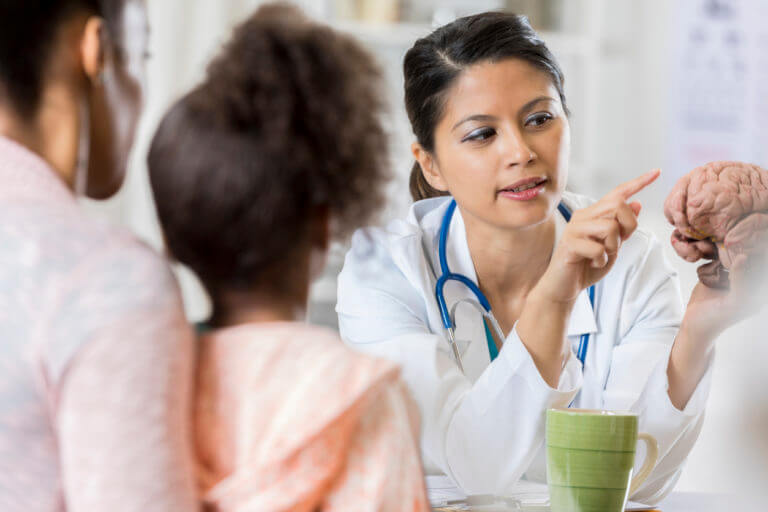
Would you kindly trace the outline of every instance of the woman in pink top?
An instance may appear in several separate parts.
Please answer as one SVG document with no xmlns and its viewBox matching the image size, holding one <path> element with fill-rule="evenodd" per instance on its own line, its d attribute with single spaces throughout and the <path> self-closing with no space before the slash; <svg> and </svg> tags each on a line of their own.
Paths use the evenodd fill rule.
<svg viewBox="0 0 768 512">
<path fill-rule="evenodd" d="M 137 0 L 20 0 L 0 2 L 0 476 L 0 511 L 150 511 L 189 510 L 197 508 L 188 431 L 188 403 L 192 364 L 191 335 L 185 323 L 175 282 L 163 261 L 126 233 L 90 219 L 77 204 L 76 194 L 99 198 L 111 196 L 121 184 L 141 102 L 147 30 L 144 2 Z"/>
<path fill-rule="evenodd" d="M 208 330 L 199 340 L 194 423 L 200 493 L 210 510 L 247 511 L 416 511 L 428 509 L 418 453 L 415 415 L 396 368 L 388 362 L 349 351 L 334 331 L 305 324 L 303 318 L 311 279 L 321 267 L 330 241 L 366 221 L 381 202 L 386 172 L 387 141 L 381 125 L 380 75 L 369 56 L 352 40 L 305 19 L 294 8 L 268 5 L 242 24 L 210 67 L 204 82 L 174 105 L 164 118 L 153 141 L 148 158 L 151 182 L 168 247 L 172 255 L 198 273 L 214 304 Z"/>
</svg>

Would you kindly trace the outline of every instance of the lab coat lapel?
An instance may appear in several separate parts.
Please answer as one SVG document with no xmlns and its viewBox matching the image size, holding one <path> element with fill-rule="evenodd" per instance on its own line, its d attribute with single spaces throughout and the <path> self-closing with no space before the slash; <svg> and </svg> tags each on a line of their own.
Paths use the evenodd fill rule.
<svg viewBox="0 0 768 512">
<path fill-rule="evenodd" d="M 445 332 L 435 295 L 436 277 L 442 274 L 439 263 L 438 246 L 440 226 L 451 197 L 442 197 L 419 201 L 412 206 L 409 217 L 410 222 L 420 227 L 418 239 L 410 239 L 419 242 L 406 244 L 401 251 L 397 251 L 394 255 L 395 262 L 411 283 L 420 283 L 427 310 L 427 317 L 430 330 L 445 338 Z M 472 378 L 466 364 L 475 358 L 466 355 L 471 341 L 476 339 L 474 324 L 476 320 L 466 317 L 472 306 L 460 306 L 457 310 L 458 318 L 454 319 L 457 326 L 457 343 L 466 374 Z M 459 221 L 460 227 L 456 228 L 458 215 L 454 214 L 447 240 L 446 252 L 450 270 L 454 272 L 464 272 L 466 265 L 458 261 L 455 255 L 457 243 L 462 243 L 456 237 L 463 239 L 467 257 L 466 238 L 464 232 L 463 223 Z M 459 299 L 475 297 L 463 286 L 454 282 L 450 282 L 445 285 L 444 294 L 449 310 Z M 452 357 L 452 350 L 446 337 L 445 343 L 440 343 L 439 348 Z M 473 267 L 469 278 L 475 279 Z"/>
<path fill-rule="evenodd" d="M 597 329 L 594 312 L 593 312 L 589 298 L 588 289 L 585 289 L 578 295 L 567 326 L 567 336 L 577 336 L 587 333 L 595 333 Z M 566 226 L 567 222 L 559 210 L 555 210 L 555 247 L 559 244 Z"/>
<path fill-rule="evenodd" d="M 593 333 L 597 332 L 597 326 L 594 312 L 589 299 L 588 290 L 583 290 L 578 296 L 574 305 L 567 328 L 567 336 L 576 336 L 587 333 Z"/>
<path fill-rule="evenodd" d="M 597 334 L 596 316 L 589 299 L 588 288 L 579 293 L 570 316 L 566 332 L 574 353 L 578 350 L 582 335 L 589 334 L 588 342 L 589 346 L 586 355 L 586 360 L 583 375 L 585 382 L 574 403 L 577 407 L 600 408 L 601 395 L 599 391 L 602 386 L 595 386 L 594 381 L 598 378 L 599 368 L 597 357 L 598 349 L 596 340 Z M 556 227 L 555 246 L 559 243 L 567 222 L 558 209 L 555 217 Z M 595 305 L 599 298 L 599 286 L 596 286 L 595 295 Z M 591 386 L 585 383 L 590 382 Z"/>
<path fill-rule="evenodd" d="M 426 303 L 431 305 L 426 309 L 431 331 L 445 335 L 435 295 L 435 286 L 438 276 L 442 274 L 438 252 L 441 225 L 451 197 L 422 200 L 412 206 L 410 220 L 421 227 L 420 247 L 421 255 L 419 268 L 413 268 L 413 262 L 409 265 L 422 284 Z M 456 309 L 455 323 L 457 344 L 466 376 L 474 382 L 488 365 L 489 357 L 481 315 L 469 304 L 460 304 Z M 477 279 L 467 243 L 467 238 L 461 214 L 457 208 L 453 215 L 451 222 L 446 245 L 446 258 L 451 272 L 463 274 L 476 283 Z M 466 299 L 476 301 L 475 296 L 467 287 L 455 281 L 449 281 L 444 288 L 445 300 L 449 310 L 460 301 Z M 450 347 L 447 341 L 440 347 L 450 354 Z M 436 272 L 433 276 L 431 268 Z M 408 261 L 402 261 L 403 266 Z"/>
<path fill-rule="evenodd" d="M 410 208 L 407 225 L 418 226 L 413 233 L 413 237 L 408 237 L 411 243 L 398 245 L 398 250 L 392 252 L 392 257 L 409 282 L 413 283 L 420 289 L 425 301 L 428 323 L 431 331 L 445 337 L 445 333 L 435 295 L 435 288 L 437 277 L 440 273 L 439 262 L 437 254 L 439 225 L 448 204 L 448 198 L 434 198 L 417 202 Z M 441 343 L 440 348 L 450 353 L 450 348 L 447 340 L 444 347 Z"/>
<path fill-rule="evenodd" d="M 490 362 L 490 358 L 482 315 L 469 304 L 460 304 L 456 309 L 457 339 L 470 341 L 461 357 L 467 377 L 474 381 L 480 376 Z M 446 246 L 446 255 L 449 267 L 452 272 L 461 274 L 469 278 L 473 283 L 478 283 L 475 267 L 469 251 L 464 220 L 458 207 L 452 221 Z M 466 299 L 477 302 L 475 295 L 464 285 L 454 282 L 446 284 L 445 295 L 449 308 L 460 301 Z"/>
</svg>

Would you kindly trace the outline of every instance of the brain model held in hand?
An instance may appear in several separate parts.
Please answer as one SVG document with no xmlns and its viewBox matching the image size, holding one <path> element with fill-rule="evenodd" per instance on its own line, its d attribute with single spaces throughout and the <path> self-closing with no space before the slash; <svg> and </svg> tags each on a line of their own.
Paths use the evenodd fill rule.
<svg viewBox="0 0 768 512">
<path fill-rule="evenodd" d="M 699 278 L 705 285 L 715 288 L 725 288 L 729 286 L 728 271 L 741 253 L 747 255 L 756 250 L 768 231 L 768 171 L 754 165 L 738 162 L 714 162 L 696 168 L 678 181 L 665 201 L 664 211 L 668 220 L 675 228 L 671 240 L 673 247 L 681 257 L 692 263 L 702 258 L 712 260 L 698 269 Z"/>
</svg>

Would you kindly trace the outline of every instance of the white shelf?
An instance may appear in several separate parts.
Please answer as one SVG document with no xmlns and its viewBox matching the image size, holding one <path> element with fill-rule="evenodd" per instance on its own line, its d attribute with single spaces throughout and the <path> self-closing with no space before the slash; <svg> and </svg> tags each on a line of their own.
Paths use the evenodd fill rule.
<svg viewBox="0 0 768 512">
<path fill-rule="evenodd" d="M 411 47 L 418 38 L 426 36 L 434 30 L 431 24 L 402 22 L 392 23 L 377 23 L 348 20 L 334 20 L 331 25 L 336 29 L 355 37 L 364 43 L 379 46 L 400 47 L 404 49 Z M 594 56 L 599 52 L 600 46 L 597 39 L 585 35 L 556 32 L 541 31 L 537 32 L 554 54 L 561 55 Z"/>
<path fill-rule="evenodd" d="M 332 27 L 355 37 L 364 43 L 377 45 L 409 48 L 419 38 L 427 35 L 434 29 L 429 23 L 409 23 L 405 22 L 391 23 L 377 23 L 348 20 L 336 20 L 332 22 Z"/>
<path fill-rule="evenodd" d="M 539 36 L 546 43 L 548 48 L 557 56 L 571 55 L 589 57 L 597 57 L 601 48 L 599 42 L 596 38 L 589 36 L 556 32 L 538 31 Z"/>
</svg>

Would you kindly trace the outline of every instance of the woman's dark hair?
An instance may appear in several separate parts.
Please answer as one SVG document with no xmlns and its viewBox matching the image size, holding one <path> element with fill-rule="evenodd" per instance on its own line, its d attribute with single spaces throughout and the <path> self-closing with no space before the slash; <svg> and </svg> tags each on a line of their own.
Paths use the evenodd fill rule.
<svg viewBox="0 0 768 512">
<path fill-rule="evenodd" d="M 383 185 L 389 177 L 387 137 L 380 123 L 384 107 L 380 73 L 372 59 L 354 40 L 307 20 L 298 10 L 284 5 L 266 5 L 236 29 L 230 41 L 208 67 L 205 81 L 176 103 L 164 117 L 152 141 L 148 159 L 150 179 L 168 249 L 175 258 L 196 272 L 216 303 L 217 292 L 257 287 L 277 292 L 291 275 L 292 260 L 307 241 L 312 219 L 320 210 L 328 213 L 335 237 L 342 236 L 366 222 L 383 202 Z"/>
<path fill-rule="evenodd" d="M 122 39 L 119 32 L 120 20 L 125 0 L 0 0 L 0 99 L 6 101 L 17 114 L 25 118 L 32 116 L 37 109 L 42 91 L 44 75 L 62 25 L 74 15 L 85 13 L 102 16 L 115 44 Z"/>
<path fill-rule="evenodd" d="M 548 74 L 558 92 L 564 111 L 568 113 L 563 87 L 563 76 L 560 68 L 549 50 L 530 25 L 526 17 L 509 13 L 497 12 L 486 12 L 480 14 L 464 17 L 439 28 L 424 38 L 418 39 L 405 55 L 403 66 L 406 110 L 418 143 L 427 151 L 434 152 L 434 130 L 442 116 L 446 91 L 451 87 L 464 69 L 480 62 L 517 58 L 525 61 Z M 410 179 L 410 191 L 414 200 L 448 194 L 430 187 L 417 161 L 412 168 Z"/>
</svg>

